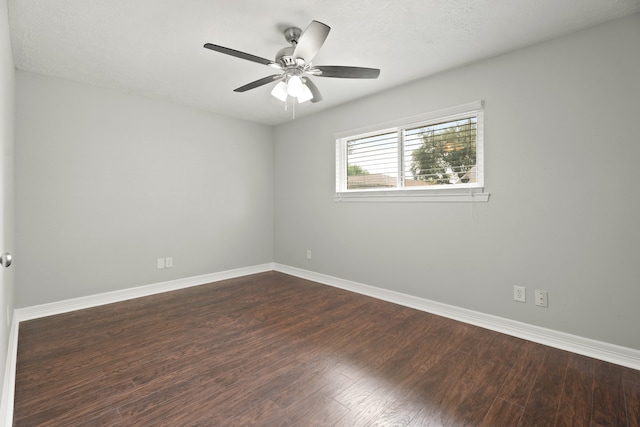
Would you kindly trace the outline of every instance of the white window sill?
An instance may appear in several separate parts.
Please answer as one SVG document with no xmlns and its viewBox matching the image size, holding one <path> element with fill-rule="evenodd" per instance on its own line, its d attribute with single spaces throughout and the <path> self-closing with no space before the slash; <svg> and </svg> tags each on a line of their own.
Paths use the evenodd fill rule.
<svg viewBox="0 0 640 427">
<path fill-rule="evenodd" d="M 334 202 L 429 202 L 433 203 L 452 202 L 488 202 L 490 193 L 480 192 L 445 192 L 431 191 L 427 192 L 407 191 L 355 191 L 349 192 L 335 193 Z"/>
</svg>

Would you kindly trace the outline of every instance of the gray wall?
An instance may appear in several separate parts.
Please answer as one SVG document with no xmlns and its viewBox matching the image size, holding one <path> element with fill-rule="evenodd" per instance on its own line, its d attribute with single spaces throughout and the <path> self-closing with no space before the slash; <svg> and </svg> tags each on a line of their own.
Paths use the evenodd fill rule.
<svg viewBox="0 0 640 427">
<path fill-rule="evenodd" d="M 17 99 L 16 116 L 16 228 L 17 238 L 16 307 L 22 307 L 270 262 L 273 258 L 273 130 L 267 126 L 221 117 L 187 108 L 62 80 L 19 71 L 16 80 Z M 174 268 L 156 270 L 156 258 L 173 256 Z"/>
<path fill-rule="evenodd" d="M 0 4 L 0 144 L 0 193 L 0 209 L 4 210 L 0 213 L 0 253 L 5 251 L 14 252 L 14 241 L 13 224 L 14 214 L 13 189 L 14 185 L 13 181 L 14 119 L 14 101 L 15 71 L 10 43 L 6 1 L 2 0 Z M 13 313 L 14 273 L 15 268 L 7 269 L 0 267 L 0 384 L 3 384 L 4 370 L 7 353 L 7 347 L 9 335 L 9 327 L 7 313 Z"/>
<path fill-rule="evenodd" d="M 640 143 L 636 124 L 640 118 L 640 14 L 444 73 L 335 109 L 276 127 L 275 139 L 275 261 L 281 263 L 453 305 L 640 350 L 640 261 L 640 192 L 638 188 Z M 485 100 L 486 190 L 492 194 L 489 203 L 334 203 L 334 133 L 440 109 L 480 99 Z M 533 289 L 549 290 L 549 307 L 545 309 L 533 305 Z M 513 302 L 513 288 L 513 284 L 527 286 L 527 304 Z M 306 249 L 312 249 L 313 259 L 305 260 Z"/>
</svg>

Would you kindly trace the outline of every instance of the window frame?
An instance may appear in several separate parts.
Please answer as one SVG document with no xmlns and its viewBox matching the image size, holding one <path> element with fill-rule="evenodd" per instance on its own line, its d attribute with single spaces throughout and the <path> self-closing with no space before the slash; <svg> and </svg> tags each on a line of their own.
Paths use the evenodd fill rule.
<svg viewBox="0 0 640 427">
<path fill-rule="evenodd" d="M 335 134 L 336 159 L 335 182 L 335 193 L 334 200 L 338 202 L 362 201 L 366 202 L 387 201 L 393 201 L 410 202 L 414 201 L 429 202 L 488 202 L 489 194 L 484 192 L 484 101 L 480 100 L 415 116 Z M 460 120 L 471 116 L 477 117 L 476 130 L 476 169 L 477 175 L 475 183 L 448 185 L 439 185 L 408 187 L 400 186 L 405 173 L 404 160 L 404 142 L 402 138 L 403 130 L 432 125 L 448 121 Z M 398 132 L 398 187 L 392 188 L 347 189 L 347 141 L 390 132 Z"/>
</svg>

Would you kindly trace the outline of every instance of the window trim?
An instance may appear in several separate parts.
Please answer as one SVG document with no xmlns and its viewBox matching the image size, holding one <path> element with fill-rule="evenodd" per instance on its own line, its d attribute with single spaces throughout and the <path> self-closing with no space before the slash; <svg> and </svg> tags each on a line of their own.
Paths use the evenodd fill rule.
<svg viewBox="0 0 640 427">
<path fill-rule="evenodd" d="M 480 100 L 427 113 L 334 134 L 336 150 L 336 192 L 334 196 L 334 201 L 341 202 L 488 202 L 490 193 L 484 193 L 484 101 Z M 396 131 L 400 128 L 405 128 L 434 124 L 440 121 L 455 120 L 477 114 L 477 146 L 481 148 L 476 153 L 476 168 L 479 182 L 470 184 L 457 185 L 453 188 L 447 185 L 441 185 L 425 187 L 400 187 L 392 189 L 346 189 L 347 177 L 347 140 L 356 137 L 365 137 L 369 135 Z"/>
</svg>

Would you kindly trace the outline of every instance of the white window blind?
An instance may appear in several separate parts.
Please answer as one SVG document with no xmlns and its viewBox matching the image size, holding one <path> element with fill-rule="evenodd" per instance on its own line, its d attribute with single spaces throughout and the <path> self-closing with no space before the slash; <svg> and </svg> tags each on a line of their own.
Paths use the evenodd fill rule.
<svg viewBox="0 0 640 427">
<path fill-rule="evenodd" d="M 347 141 L 347 189 L 388 188 L 398 187 L 399 183 L 398 168 L 398 141 L 397 132 L 392 132 L 373 135 Z"/>
<path fill-rule="evenodd" d="M 336 136 L 336 188 L 337 198 L 373 193 L 397 198 L 399 194 L 426 195 L 431 194 L 460 193 L 461 189 L 475 195 L 483 192 L 483 104 L 479 101 L 383 125 Z"/>
<path fill-rule="evenodd" d="M 404 168 L 405 186 L 458 185 L 458 184 L 477 183 L 477 115 L 470 115 L 462 119 L 449 121 L 403 130 L 404 138 Z"/>
</svg>

